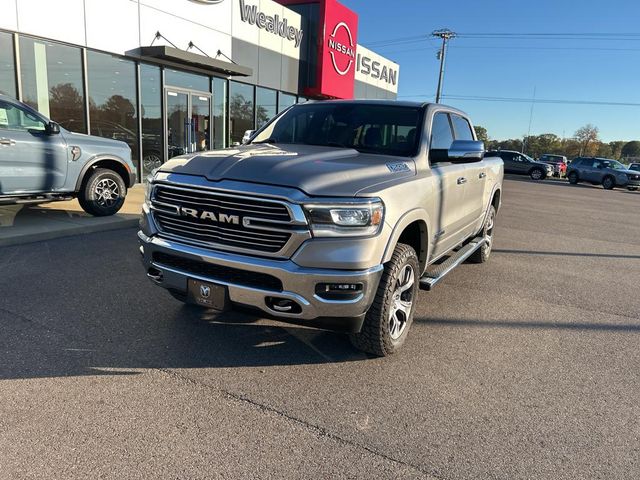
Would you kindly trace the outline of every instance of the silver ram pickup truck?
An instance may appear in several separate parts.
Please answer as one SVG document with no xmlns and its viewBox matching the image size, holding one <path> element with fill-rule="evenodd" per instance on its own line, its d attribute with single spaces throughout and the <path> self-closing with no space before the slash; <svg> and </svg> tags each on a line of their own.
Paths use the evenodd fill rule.
<svg viewBox="0 0 640 480">
<path fill-rule="evenodd" d="M 285 322 L 347 332 L 356 348 L 381 356 L 392 354 L 403 345 L 412 323 L 419 289 L 428 290 L 463 261 L 486 262 L 491 252 L 495 216 L 501 204 L 503 164 L 500 158 L 484 158 L 484 145 L 477 141 L 471 122 L 463 112 L 442 105 L 387 101 L 324 101 L 294 105 L 255 133 L 245 146 L 178 157 L 161 166 L 149 181 L 139 232 L 140 250 L 147 276 L 179 300 L 218 310 L 250 306 Z"/>
</svg>

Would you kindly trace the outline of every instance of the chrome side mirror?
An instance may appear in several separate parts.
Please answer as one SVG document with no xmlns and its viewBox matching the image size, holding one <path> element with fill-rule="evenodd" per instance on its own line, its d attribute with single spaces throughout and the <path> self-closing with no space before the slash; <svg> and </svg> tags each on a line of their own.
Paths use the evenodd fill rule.
<svg viewBox="0 0 640 480">
<path fill-rule="evenodd" d="M 242 139 L 242 143 L 243 145 L 248 143 L 250 140 L 250 139 L 256 131 L 257 130 L 246 130 Z"/>
<path fill-rule="evenodd" d="M 484 159 L 485 150 L 484 143 L 480 141 L 462 140 L 455 140 L 448 151 L 448 157 L 450 161 L 478 161 Z"/>
</svg>

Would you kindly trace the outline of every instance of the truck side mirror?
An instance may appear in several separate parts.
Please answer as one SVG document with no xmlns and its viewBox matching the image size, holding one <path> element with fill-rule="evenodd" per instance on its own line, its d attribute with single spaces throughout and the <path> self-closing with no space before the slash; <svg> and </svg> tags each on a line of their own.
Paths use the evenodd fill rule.
<svg viewBox="0 0 640 480">
<path fill-rule="evenodd" d="M 431 162 L 441 162 L 464 163 L 481 161 L 484 157 L 485 151 L 484 143 L 480 141 L 466 140 L 455 140 L 448 150 L 444 150 L 434 149 L 430 150 L 430 158 Z"/>
<path fill-rule="evenodd" d="M 252 137 L 256 130 L 246 130 L 242 139 L 242 143 L 243 145 L 249 143 L 250 138 Z"/>
<path fill-rule="evenodd" d="M 56 123 L 51 121 L 47 124 L 45 128 L 45 132 L 50 135 L 55 135 L 60 134 L 60 126 Z"/>
</svg>

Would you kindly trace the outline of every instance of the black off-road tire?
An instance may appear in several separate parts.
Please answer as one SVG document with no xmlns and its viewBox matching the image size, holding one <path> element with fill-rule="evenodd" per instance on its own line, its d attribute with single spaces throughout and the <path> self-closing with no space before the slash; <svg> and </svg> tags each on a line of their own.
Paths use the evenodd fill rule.
<svg viewBox="0 0 640 480">
<path fill-rule="evenodd" d="M 534 168 L 529 172 L 530 178 L 537 181 L 542 180 L 543 180 L 547 177 L 545 171 L 540 168 Z"/>
<path fill-rule="evenodd" d="M 358 349 L 377 356 L 388 356 L 398 351 L 404 343 L 409 332 L 416 306 L 419 283 L 419 261 L 415 250 L 410 246 L 403 244 L 398 244 L 395 249 L 391 260 L 386 264 L 372 305 L 366 315 L 361 331 L 350 335 L 351 343 Z M 398 281 L 398 277 L 408 265 L 413 270 L 414 282 L 409 290 L 411 297 L 411 308 L 403 329 L 399 337 L 394 339 L 390 332 L 390 318 Z"/>
<path fill-rule="evenodd" d="M 612 190 L 616 185 L 615 180 L 612 176 L 608 175 L 603 178 L 602 183 L 603 188 L 607 190 Z"/>
<path fill-rule="evenodd" d="M 111 216 L 118 212 L 122 207 L 125 201 L 127 190 L 125 183 L 121 176 L 113 170 L 101 168 L 96 168 L 84 182 L 78 196 L 79 202 L 84 211 L 94 216 Z"/>
<path fill-rule="evenodd" d="M 569 183 L 574 185 L 578 183 L 579 179 L 578 175 L 577 173 L 572 171 L 567 176 Z"/>
<path fill-rule="evenodd" d="M 491 254 L 493 243 L 493 232 L 495 223 L 496 211 L 494 206 L 492 205 L 485 221 L 481 234 L 486 240 L 484 245 L 478 249 L 468 258 L 468 262 L 479 264 L 487 262 Z"/>
</svg>

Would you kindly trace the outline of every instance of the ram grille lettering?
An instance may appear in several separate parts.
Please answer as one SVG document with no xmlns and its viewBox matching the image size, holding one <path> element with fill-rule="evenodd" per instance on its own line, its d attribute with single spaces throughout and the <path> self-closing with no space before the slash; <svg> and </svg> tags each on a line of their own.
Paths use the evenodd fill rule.
<svg viewBox="0 0 640 480">
<path fill-rule="evenodd" d="M 238 225 L 240 224 L 240 217 L 236 215 L 232 215 L 221 213 L 216 214 L 215 212 L 207 211 L 201 211 L 194 209 L 190 208 L 180 207 L 179 212 L 181 216 L 186 216 L 202 220 L 208 220 L 212 222 L 220 223 L 224 223 Z"/>
</svg>

